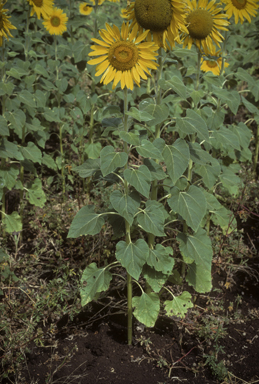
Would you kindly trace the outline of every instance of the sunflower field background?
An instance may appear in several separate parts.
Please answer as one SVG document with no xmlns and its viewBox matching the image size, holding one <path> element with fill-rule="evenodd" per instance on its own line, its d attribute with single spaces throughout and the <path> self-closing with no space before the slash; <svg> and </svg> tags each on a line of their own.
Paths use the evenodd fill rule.
<svg viewBox="0 0 259 384">
<path fill-rule="evenodd" d="M 242 367 L 234 366 L 226 350 L 226 326 L 235 328 L 242 323 L 253 328 L 251 349 L 258 335 L 258 264 L 259 232 L 258 228 L 259 80 L 259 2 L 254 0 L 138 0 L 130 2 L 99 0 L 86 2 L 70 0 L 0 0 L 0 41 L 1 59 L 0 106 L 0 212 L 0 376 L 4 383 L 14 383 L 99 382 L 86 376 L 57 376 L 76 356 L 78 350 L 76 344 L 63 357 L 56 354 L 61 335 L 80 334 L 104 317 L 123 315 L 123 333 L 120 341 L 125 348 L 141 347 L 149 360 L 161 373 L 163 382 L 172 382 L 174 376 L 195 383 L 250 383 L 259 381 L 256 363 L 246 371 L 249 354 L 242 359 Z M 149 337 L 161 321 L 167 321 L 171 330 L 177 328 L 180 356 L 174 357 L 172 351 L 164 356 Z M 45 350 L 49 346 L 51 363 L 43 375 L 30 368 L 34 350 Z M 178 362 L 190 354 L 181 342 L 187 335 L 199 345 L 199 353 L 191 364 L 177 371 Z M 119 383 L 123 378 L 119 375 L 104 382 Z M 143 380 L 126 377 L 124 383 L 137 383 Z M 258 352 L 251 352 L 254 359 L 258 359 Z"/>
</svg>

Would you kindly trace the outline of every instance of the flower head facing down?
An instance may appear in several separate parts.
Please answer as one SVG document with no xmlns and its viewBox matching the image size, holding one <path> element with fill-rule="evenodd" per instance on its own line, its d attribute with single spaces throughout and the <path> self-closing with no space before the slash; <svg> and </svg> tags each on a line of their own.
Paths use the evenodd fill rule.
<svg viewBox="0 0 259 384">
<path fill-rule="evenodd" d="M 53 6 L 53 1 L 55 0 L 27 0 L 32 7 L 30 16 L 33 16 L 35 12 L 39 20 L 42 16 L 44 19 L 48 17 L 48 15 L 52 12 Z"/>
<path fill-rule="evenodd" d="M 229 19 L 233 14 L 235 19 L 235 24 L 237 24 L 240 18 L 240 21 L 242 25 L 244 21 L 246 18 L 251 24 L 251 16 L 254 17 L 257 15 L 257 9 L 259 8 L 259 4 L 257 4 L 258 0 L 223 0 L 223 1 L 226 5 L 224 9 Z"/>
<path fill-rule="evenodd" d="M 9 40 L 9 36 L 13 37 L 10 32 L 10 30 L 15 29 L 16 29 L 16 27 L 12 25 L 8 19 L 11 17 L 9 16 L 7 16 L 6 13 L 8 11 L 7 9 L 3 9 L 4 4 L 1 4 L 0 2 L 0 31 L 1 47 L 3 42 L 3 37 L 4 37 L 8 40 Z"/>
<path fill-rule="evenodd" d="M 170 49 L 175 45 L 175 40 L 179 39 L 179 29 L 183 31 L 187 32 L 185 25 L 185 3 L 181 0 L 136 0 L 126 8 L 126 9 L 122 10 L 122 16 L 128 20 L 132 20 L 133 26 L 138 24 L 138 28 L 141 34 L 145 29 L 150 31 L 148 35 L 148 40 L 153 39 L 158 46 Z"/>
<path fill-rule="evenodd" d="M 222 66 L 222 61 L 221 52 L 219 49 L 217 52 L 215 46 L 213 46 L 213 50 L 211 52 L 211 57 L 204 59 L 206 58 L 202 58 L 201 61 L 201 67 L 199 68 L 205 72 L 212 72 L 214 75 L 219 76 L 221 72 Z M 224 68 L 228 67 L 230 65 L 226 62 L 224 62 Z"/>
<path fill-rule="evenodd" d="M 213 49 L 213 42 L 215 42 L 219 47 L 219 43 L 224 39 L 219 30 L 228 31 L 227 27 L 229 23 L 226 19 L 226 15 L 221 13 L 222 9 L 215 4 L 217 0 L 211 0 L 210 2 L 207 0 L 185 0 L 188 8 L 186 19 L 188 32 L 187 34 L 183 33 L 182 35 L 183 41 L 183 48 L 187 46 L 189 50 L 194 43 L 200 50 L 203 49 L 206 54 L 210 54 Z"/>
<path fill-rule="evenodd" d="M 43 24 L 47 30 L 51 35 L 62 35 L 67 29 L 66 24 L 68 20 L 67 14 L 62 11 L 63 10 L 54 7 L 51 13 L 48 18 L 47 17 L 43 23 Z"/>
<path fill-rule="evenodd" d="M 93 11 L 93 7 L 86 3 L 81 3 L 83 4 L 80 4 L 79 8 L 79 12 L 83 15 L 88 15 Z"/>
<path fill-rule="evenodd" d="M 94 38 L 91 40 L 98 44 L 91 47 L 93 51 L 89 53 L 89 56 L 100 56 L 87 62 L 91 65 L 97 65 L 96 69 L 96 76 L 103 74 L 101 80 L 105 85 L 113 81 L 113 90 L 120 81 L 122 90 L 126 85 L 126 88 L 133 89 L 134 81 L 139 87 L 140 83 L 140 79 L 147 79 L 146 74 L 150 75 L 149 69 L 156 69 L 158 65 L 154 60 L 156 60 L 157 53 L 155 52 L 160 48 L 153 42 L 142 42 L 144 41 L 149 31 L 139 34 L 137 25 L 135 25 L 132 30 L 129 26 L 129 23 L 123 23 L 121 30 L 115 25 L 112 27 L 106 24 L 106 30 L 102 29 L 99 33 L 102 39 L 100 40 Z"/>
</svg>

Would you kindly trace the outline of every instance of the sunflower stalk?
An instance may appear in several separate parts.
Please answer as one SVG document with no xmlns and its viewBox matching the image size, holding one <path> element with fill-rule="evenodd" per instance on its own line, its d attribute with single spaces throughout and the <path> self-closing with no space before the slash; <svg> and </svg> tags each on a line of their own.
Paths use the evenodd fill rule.
<svg viewBox="0 0 259 384">
<path fill-rule="evenodd" d="M 128 345 L 132 345 L 132 313 L 133 315 L 132 308 L 132 277 L 128 272 L 127 274 L 127 304 L 128 326 Z M 124 126 L 124 131 L 128 133 L 128 117 L 127 113 L 128 109 L 128 92 L 126 86 L 124 89 L 124 112 L 123 116 Z M 131 233 L 130 235 L 131 230 L 130 225 L 126 219 L 125 221 L 125 226 L 126 238 L 125 240 L 127 245 L 130 244 L 131 240 Z M 128 195 L 128 183 L 125 179 L 124 182 L 124 186 L 125 194 Z M 127 144 L 124 140 L 123 143 L 124 152 L 128 155 L 128 146 Z M 128 165 L 126 162 L 125 169 L 127 169 Z"/>
<path fill-rule="evenodd" d="M 3 222 L 5 216 L 6 210 L 5 208 L 6 206 L 5 196 L 6 192 L 6 187 L 3 188 L 2 198 L 1 217 Z M 5 93 L 1 98 L 2 112 L 2 116 L 4 116 L 5 112 L 6 97 Z M 2 42 L 2 63 L 5 63 L 5 40 L 3 37 Z M 5 65 L 3 65 L 1 69 L 1 75 L 2 81 L 4 84 L 5 80 Z M 1 168 L 4 169 L 6 164 L 6 160 L 5 158 L 1 158 Z M 3 224 L 2 231 L 3 236 L 5 239 L 6 233 L 5 228 Z"/>
</svg>

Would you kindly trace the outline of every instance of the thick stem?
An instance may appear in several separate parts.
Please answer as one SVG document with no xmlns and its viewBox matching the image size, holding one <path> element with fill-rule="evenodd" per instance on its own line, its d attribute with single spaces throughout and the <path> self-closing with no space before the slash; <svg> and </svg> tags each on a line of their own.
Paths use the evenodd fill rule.
<svg viewBox="0 0 259 384">
<path fill-rule="evenodd" d="M 202 56 L 200 51 L 197 47 L 198 53 L 198 57 L 197 68 L 197 72 L 196 83 L 195 90 L 198 90 L 200 81 L 200 75 L 201 59 Z"/>
</svg>

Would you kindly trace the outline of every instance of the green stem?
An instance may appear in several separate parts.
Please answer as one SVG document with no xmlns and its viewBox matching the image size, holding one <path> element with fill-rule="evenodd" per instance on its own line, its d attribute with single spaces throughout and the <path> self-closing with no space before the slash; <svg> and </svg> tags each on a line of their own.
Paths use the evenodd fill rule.
<svg viewBox="0 0 259 384">
<path fill-rule="evenodd" d="M 57 37 L 58 36 L 54 35 L 54 42 L 55 54 L 56 70 L 56 80 L 60 79 L 59 78 L 58 60 L 58 52 Z"/>
<path fill-rule="evenodd" d="M 127 304 L 128 326 L 128 345 L 132 345 L 132 316 L 133 312 L 132 307 L 132 279 L 131 275 L 127 272 Z M 126 114 L 128 110 L 128 94 L 126 86 L 124 89 L 124 114 L 123 118 L 124 124 L 124 131 L 127 132 L 128 130 L 128 115 Z M 131 230 L 130 225 L 127 220 L 125 220 L 126 242 L 126 244 L 130 244 L 131 240 Z M 125 179 L 124 182 L 124 187 L 125 193 L 127 196 L 129 191 L 128 187 L 128 183 Z M 128 147 L 127 142 L 123 141 L 124 152 L 128 155 Z M 126 162 L 125 169 L 127 169 L 128 165 Z"/>
<path fill-rule="evenodd" d="M 20 191 L 20 212 L 21 222 L 23 226 L 23 221 L 24 205 L 24 201 L 23 197 L 24 193 L 24 167 L 22 164 L 20 167 L 20 180 L 22 184 L 22 188 Z M 25 144 L 25 125 L 23 125 L 22 130 L 22 146 L 26 145 Z M 23 237 L 21 231 L 19 242 L 20 240 L 20 245 L 22 242 Z"/>
<path fill-rule="evenodd" d="M 201 59 L 202 56 L 200 51 L 197 47 L 198 53 L 198 57 L 197 70 L 196 85 L 195 90 L 198 90 L 200 82 L 200 75 Z"/>
<path fill-rule="evenodd" d="M 26 22 L 25 43 L 24 49 L 25 57 L 25 61 L 27 61 L 28 57 L 29 45 L 30 41 L 29 36 L 29 25 L 30 17 L 31 7 L 30 5 L 27 13 Z"/>
<path fill-rule="evenodd" d="M 4 64 L 1 69 L 1 75 L 2 81 L 4 84 L 6 75 L 5 70 L 5 39 L 3 36 L 2 41 L 2 63 L 4 63 Z M 2 207 L 1 214 L 2 224 L 4 219 L 6 211 L 5 207 L 6 207 L 5 195 L 6 193 L 6 187 L 3 188 L 2 201 Z M 2 116 L 6 115 L 5 114 L 6 96 L 7 95 L 2 95 L 1 101 L 2 109 Z M 4 169 L 6 165 L 6 160 L 5 158 L 1 158 L 1 168 Z M 2 227 L 2 233 L 4 238 L 6 237 L 6 233 L 4 225 Z"/>
<path fill-rule="evenodd" d="M 259 153 L 259 123 L 257 126 L 257 129 L 255 141 L 255 151 L 253 163 L 253 170 L 255 174 L 256 172 L 257 165 Z"/>
</svg>

